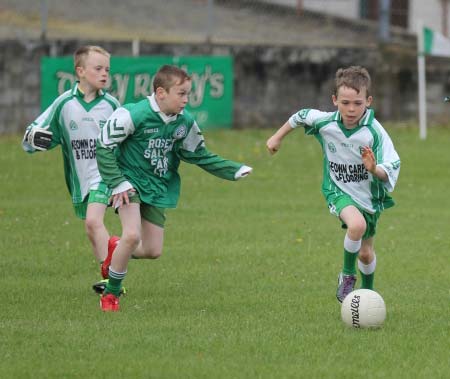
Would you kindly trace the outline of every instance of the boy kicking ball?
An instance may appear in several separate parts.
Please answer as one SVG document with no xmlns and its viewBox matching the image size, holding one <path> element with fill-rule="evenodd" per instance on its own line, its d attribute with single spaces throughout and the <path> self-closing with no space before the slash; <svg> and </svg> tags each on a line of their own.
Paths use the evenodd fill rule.
<svg viewBox="0 0 450 379">
<path fill-rule="evenodd" d="M 302 125 L 307 135 L 314 135 L 322 147 L 324 159 L 324 172 L 322 191 L 331 213 L 340 218 L 342 226 L 347 230 L 344 240 L 344 258 L 343 267 L 338 277 L 337 299 L 340 303 L 354 288 L 356 280 L 356 259 L 362 280 L 361 288 L 373 289 L 374 275 L 377 261 L 374 249 L 374 238 L 379 217 L 383 210 L 393 206 L 394 202 L 387 192 L 393 192 L 400 170 L 400 159 L 388 134 L 378 121 L 374 118 L 374 112 L 369 107 L 372 101 L 371 91 L 371 79 L 366 69 L 358 66 L 353 66 L 345 69 L 340 69 L 336 72 L 335 83 L 335 92 L 332 96 L 333 103 L 337 108 L 337 112 L 324 112 L 313 109 L 303 109 L 293 115 L 289 119 L 266 143 L 269 153 L 274 154 L 280 149 L 283 138 L 296 128 Z"/>
</svg>

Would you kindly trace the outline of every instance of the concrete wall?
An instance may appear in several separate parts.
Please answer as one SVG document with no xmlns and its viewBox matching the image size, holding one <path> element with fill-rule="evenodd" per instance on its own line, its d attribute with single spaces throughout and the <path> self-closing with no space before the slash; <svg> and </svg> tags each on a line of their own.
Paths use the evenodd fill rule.
<svg viewBox="0 0 450 379">
<path fill-rule="evenodd" d="M 409 31 L 413 33 L 417 32 L 417 25 L 419 21 L 424 25 L 449 37 L 449 30 L 445 31 L 443 27 L 446 21 L 449 28 L 450 16 L 450 4 L 448 4 L 446 14 L 444 13 L 445 9 L 442 0 L 434 0 L 422 1 L 416 0 L 411 2 L 410 1 L 409 20 Z"/>
<path fill-rule="evenodd" d="M 449 37 L 450 37 L 450 4 L 449 0 L 413 0 L 409 0 L 408 21 L 407 31 L 411 33 L 416 33 L 417 29 L 417 25 L 419 21 L 425 25 Z M 266 3 L 281 5 L 288 7 L 297 8 L 301 6 L 303 10 L 307 10 L 354 20 L 360 19 L 360 0 L 267 0 L 261 0 Z M 442 27 L 447 23 L 447 31 Z M 443 6 L 447 1 L 447 7 Z"/>
<path fill-rule="evenodd" d="M 312 11 L 334 16 L 351 19 L 360 19 L 360 0 L 261 0 L 262 2 L 305 10 Z"/>
<path fill-rule="evenodd" d="M 235 67 L 234 126 L 238 128 L 249 127 L 279 127 L 293 113 L 302 107 L 314 107 L 325 110 L 334 110 L 331 100 L 334 74 L 337 68 L 354 64 L 365 65 L 373 77 L 374 106 L 377 118 L 382 122 L 403 120 L 408 121 L 417 119 L 417 78 L 416 57 L 414 51 L 403 51 L 392 46 L 378 49 L 308 48 L 257 46 L 221 46 L 197 45 L 141 44 L 140 55 L 175 55 L 230 54 L 234 57 Z M 21 44 L 15 41 L 0 42 L 0 134 L 19 133 L 40 113 L 40 58 L 44 55 L 70 55 L 79 46 L 87 41 L 56 41 L 49 44 L 42 44 L 37 41 Z M 441 100 L 450 92 L 450 67 L 447 60 L 427 60 L 428 80 L 428 108 L 430 120 L 445 121 L 450 119 L 450 107 Z M 132 52 L 131 42 L 98 42 L 114 55 L 130 56 Z"/>
</svg>

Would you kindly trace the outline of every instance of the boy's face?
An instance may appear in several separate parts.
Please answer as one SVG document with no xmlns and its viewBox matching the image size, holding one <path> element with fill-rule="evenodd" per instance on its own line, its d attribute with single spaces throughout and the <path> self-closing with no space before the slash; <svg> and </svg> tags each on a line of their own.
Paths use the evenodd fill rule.
<svg viewBox="0 0 450 379">
<path fill-rule="evenodd" d="M 95 90 L 103 89 L 107 84 L 109 76 L 110 68 L 110 59 L 109 57 L 97 52 L 90 52 L 84 61 L 83 65 L 76 68 L 78 76 L 82 89 L 86 90 L 90 89 Z"/>
<path fill-rule="evenodd" d="M 167 91 L 163 87 L 158 87 L 155 94 L 157 102 L 162 112 L 168 115 L 178 114 L 185 108 L 188 102 L 188 96 L 191 90 L 192 86 L 192 82 L 189 80 L 185 80 L 181 85 L 179 81 L 174 85 Z"/>
<path fill-rule="evenodd" d="M 343 123 L 349 129 L 356 127 L 359 121 L 365 112 L 366 108 L 369 107 L 372 101 L 372 96 L 367 96 L 367 90 L 363 86 L 358 94 L 355 89 L 343 86 L 338 88 L 337 95 L 333 95 L 332 98 L 334 104 L 338 109 L 342 117 Z"/>
</svg>

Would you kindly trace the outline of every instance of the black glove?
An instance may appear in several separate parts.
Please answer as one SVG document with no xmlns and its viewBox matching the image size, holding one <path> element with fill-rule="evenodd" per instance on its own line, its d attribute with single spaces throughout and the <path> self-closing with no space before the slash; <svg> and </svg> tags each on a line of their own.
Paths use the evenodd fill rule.
<svg viewBox="0 0 450 379">
<path fill-rule="evenodd" d="M 36 150 L 45 151 L 50 147 L 52 139 L 52 132 L 42 128 L 35 127 L 27 131 L 24 140 Z"/>
</svg>

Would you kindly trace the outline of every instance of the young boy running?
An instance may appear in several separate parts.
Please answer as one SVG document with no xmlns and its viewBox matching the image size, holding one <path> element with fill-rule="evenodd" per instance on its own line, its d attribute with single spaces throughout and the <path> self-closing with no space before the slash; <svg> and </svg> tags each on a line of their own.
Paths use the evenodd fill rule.
<svg viewBox="0 0 450 379">
<path fill-rule="evenodd" d="M 295 128 L 303 126 L 306 134 L 315 136 L 322 147 L 324 159 L 324 172 L 322 191 L 331 213 L 339 217 L 343 227 L 347 230 L 344 240 L 344 262 L 342 271 L 338 277 L 337 299 L 340 303 L 354 288 L 356 280 L 356 271 L 355 267 L 357 258 L 362 280 L 362 288 L 373 289 L 374 273 L 376 266 L 376 257 L 374 249 L 374 237 L 379 216 L 384 209 L 395 205 L 388 192 L 392 192 L 397 181 L 400 169 L 400 159 L 388 134 L 374 117 L 374 111 L 368 108 L 372 101 L 370 76 L 366 69 L 358 66 L 354 66 L 338 70 L 335 79 L 335 92 L 332 96 L 332 101 L 337 108 L 336 112 L 329 113 L 311 109 L 303 109 L 293 115 L 289 119 L 266 143 L 269 152 L 274 155 L 280 148 L 283 138 Z"/>
<path fill-rule="evenodd" d="M 65 178 L 67 187 L 72 199 L 75 215 L 85 221 L 85 230 L 92 246 L 94 255 L 99 262 L 103 262 L 107 255 L 109 234 L 104 224 L 104 216 L 111 192 L 101 180 L 96 161 L 96 140 L 101 128 L 107 119 L 120 104 L 115 98 L 103 91 L 108 82 L 110 67 L 110 54 L 102 48 L 97 46 L 82 46 L 74 54 L 74 68 L 78 79 L 71 89 L 59 96 L 32 124 L 27 127 L 22 144 L 24 150 L 29 153 L 50 150 L 61 144 L 63 157 Z"/>
<path fill-rule="evenodd" d="M 201 132 L 194 119 L 185 109 L 192 84 L 191 79 L 186 72 L 176 66 L 164 65 L 155 75 L 153 84 L 154 94 L 137 103 L 125 105 L 113 113 L 102 130 L 97 143 L 97 155 L 99 170 L 104 180 L 113 191 L 113 205 L 118 211 L 122 226 L 122 235 L 119 243 L 112 256 L 109 268 L 109 279 L 100 303 L 102 311 L 119 311 L 119 295 L 122 283 L 127 271 L 128 260 L 132 255 L 136 258 L 158 258 L 162 252 L 166 208 L 175 208 L 179 197 L 180 188 L 179 165 L 181 160 L 198 166 L 210 173 L 226 180 L 236 180 L 249 174 L 252 169 L 248 166 L 225 159 L 208 151 Z"/>
</svg>

